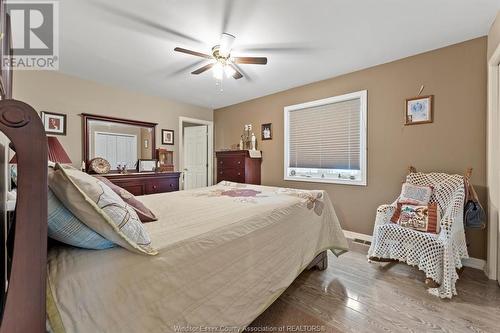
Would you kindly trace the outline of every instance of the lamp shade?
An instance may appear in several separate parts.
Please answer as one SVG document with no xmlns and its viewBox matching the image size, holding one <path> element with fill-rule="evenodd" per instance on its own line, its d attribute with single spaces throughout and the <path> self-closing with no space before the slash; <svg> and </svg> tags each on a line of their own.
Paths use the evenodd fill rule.
<svg viewBox="0 0 500 333">
<path fill-rule="evenodd" d="M 54 162 L 59 163 L 63 163 L 68 164 L 72 162 L 61 144 L 57 138 L 53 136 L 49 136 L 48 138 L 47 136 L 48 144 L 48 160 Z"/>
<path fill-rule="evenodd" d="M 57 138 L 52 136 L 47 137 L 48 145 L 48 160 L 54 162 L 68 164 L 72 162 L 69 157 L 65 151 L 63 147 Z M 13 164 L 17 163 L 17 154 L 12 157 L 9 163 Z"/>
</svg>

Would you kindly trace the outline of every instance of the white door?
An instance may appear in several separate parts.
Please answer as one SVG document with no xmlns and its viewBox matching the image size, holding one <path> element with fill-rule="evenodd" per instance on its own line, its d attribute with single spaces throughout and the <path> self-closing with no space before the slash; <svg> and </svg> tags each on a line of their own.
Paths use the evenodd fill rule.
<svg viewBox="0 0 500 333">
<path fill-rule="evenodd" d="M 208 174 L 208 148 L 207 125 L 203 125 L 199 126 L 184 127 L 183 151 L 184 167 L 184 189 L 192 189 L 207 186 Z"/>
</svg>

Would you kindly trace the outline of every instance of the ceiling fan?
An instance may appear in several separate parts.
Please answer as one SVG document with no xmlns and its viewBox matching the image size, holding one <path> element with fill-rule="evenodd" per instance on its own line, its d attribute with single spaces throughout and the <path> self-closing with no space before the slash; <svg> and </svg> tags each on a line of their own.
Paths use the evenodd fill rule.
<svg viewBox="0 0 500 333">
<path fill-rule="evenodd" d="M 242 78 L 243 76 L 234 64 L 254 64 L 263 65 L 267 64 L 267 57 L 232 57 L 231 53 L 235 38 L 236 37 L 228 33 L 223 33 L 221 39 L 220 44 L 212 47 L 212 55 L 177 47 L 173 51 L 184 53 L 211 60 L 211 62 L 206 65 L 191 72 L 191 74 L 198 75 L 212 68 L 214 77 L 218 80 L 222 79 L 224 75 L 238 79 Z"/>
</svg>

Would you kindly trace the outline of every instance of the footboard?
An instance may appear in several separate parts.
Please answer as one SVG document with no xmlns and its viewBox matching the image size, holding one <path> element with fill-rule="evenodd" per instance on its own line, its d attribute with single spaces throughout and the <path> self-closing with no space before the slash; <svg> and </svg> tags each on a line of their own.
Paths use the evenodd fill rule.
<svg viewBox="0 0 500 333">
<path fill-rule="evenodd" d="M 1 316 L 0 333 L 27 332 L 36 333 L 45 331 L 45 297 L 46 275 L 47 235 L 47 139 L 40 119 L 35 110 L 23 102 L 12 100 L 2 100 L 0 104 L 0 130 L 6 137 L 2 136 L 0 160 L 0 178 L 4 185 L 0 190 L 0 215 L 2 223 L 2 264 L 1 273 L 3 286 L 0 294 L 1 308 Z M 7 215 L 6 184 L 10 183 L 10 178 L 6 170 L 8 162 L 5 152 L 9 139 L 11 148 L 15 149 L 17 164 L 17 195 L 15 201 L 15 210 Z"/>
</svg>

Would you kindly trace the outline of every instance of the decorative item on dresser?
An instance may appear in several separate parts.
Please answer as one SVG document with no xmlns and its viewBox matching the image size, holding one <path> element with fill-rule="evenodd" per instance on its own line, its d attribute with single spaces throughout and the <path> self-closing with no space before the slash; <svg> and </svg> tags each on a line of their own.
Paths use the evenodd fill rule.
<svg viewBox="0 0 500 333">
<path fill-rule="evenodd" d="M 170 171 L 174 171 L 173 152 L 163 148 L 158 148 L 156 151 L 156 158 L 159 164 L 158 167 L 158 171 L 163 172 Z"/>
<path fill-rule="evenodd" d="M 179 182 L 180 172 L 151 172 L 149 173 L 139 173 L 117 174 L 116 173 L 100 175 L 107 178 L 110 181 L 116 185 L 121 187 L 134 195 L 143 195 L 167 192 L 179 191 Z"/>
<path fill-rule="evenodd" d="M 244 183 L 259 185 L 261 184 L 261 163 L 262 159 L 260 151 L 236 150 L 230 150 L 226 151 L 220 151 L 216 152 L 217 164 L 217 182 L 224 181 L 222 180 Z"/>
</svg>

